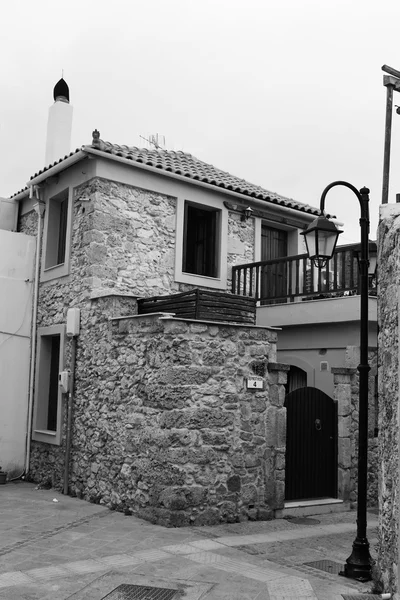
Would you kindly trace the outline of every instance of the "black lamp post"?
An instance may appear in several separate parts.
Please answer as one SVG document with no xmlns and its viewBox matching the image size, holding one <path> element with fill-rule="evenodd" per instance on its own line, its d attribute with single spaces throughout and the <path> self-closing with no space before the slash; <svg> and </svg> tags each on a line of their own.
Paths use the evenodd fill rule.
<svg viewBox="0 0 400 600">
<path fill-rule="evenodd" d="M 310 258 L 314 261 L 317 267 L 322 268 L 333 255 L 338 237 L 340 232 L 331 221 L 324 217 L 325 198 L 328 191 L 335 186 L 344 186 L 352 190 L 359 200 L 361 211 L 360 225 L 361 231 L 361 243 L 359 263 L 360 283 L 360 363 L 358 367 L 359 375 L 359 436 L 358 469 L 357 514 L 357 534 L 353 544 L 352 552 L 346 563 L 343 574 L 347 577 L 363 581 L 371 580 L 371 559 L 367 537 L 367 473 L 368 441 L 368 373 L 370 369 L 368 362 L 368 280 L 369 246 L 368 240 L 369 228 L 369 189 L 363 188 L 359 191 L 352 185 L 344 181 L 337 181 L 327 185 L 322 194 L 320 204 L 321 215 L 303 232 Z"/>
</svg>

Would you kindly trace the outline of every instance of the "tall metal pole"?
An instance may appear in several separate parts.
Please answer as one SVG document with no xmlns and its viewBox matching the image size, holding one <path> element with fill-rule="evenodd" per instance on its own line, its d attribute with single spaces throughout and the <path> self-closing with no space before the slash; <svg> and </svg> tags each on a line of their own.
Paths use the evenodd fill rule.
<svg viewBox="0 0 400 600">
<path fill-rule="evenodd" d="M 357 534 L 353 544 L 353 550 L 346 562 L 344 574 L 348 577 L 364 581 L 371 580 L 371 559 L 369 551 L 369 543 L 367 537 L 367 481 L 368 459 L 368 375 L 370 368 L 368 362 L 368 261 L 369 207 L 369 188 L 361 188 L 360 193 L 361 217 L 360 221 L 361 233 L 361 254 L 359 267 L 360 271 L 360 306 L 361 310 L 360 319 L 360 363 L 358 367 L 359 375 L 359 434 L 358 467 L 357 519 Z"/>
<path fill-rule="evenodd" d="M 382 204 L 388 203 L 389 188 L 390 166 L 391 139 L 392 125 L 393 101 L 393 91 L 400 91 L 400 71 L 397 70 L 387 65 L 383 65 L 382 70 L 391 76 L 384 76 L 383 84 L 387 88 L 386 107 L 385 132 L 384 151 L 383 177 L 382 188 Z"/>
<path fill-rule="evenodd" d="M 389 185 L 390 162 L 391 140 L 392 121 L 393 103 L 393 93 L 394 85 L 390 83 L 384 83 L 387 89 L 386 110 L 385 130 L 384 153 L 383 175 L 382 190 L 382 204 L 388 203 Z"/>
<path fill-rule="evenodd" d="M 351 555 L 347 558 L 343 574 L 347 577 L 363 581 L 371 580 L 371 558 L 369 550 L 369 543 L 367 537 L 367 481 L 368 459 L 368 373 L 370 369 L 368 362 L 368 281 L 369 247 L 368 239 L 369 231 L 369 189 L 364 187 L 359 191 L 349 183 L 342 181 L 337 181 L 326 187 L 322 194 L 320 208 L 323 215 L 326 194 L 333 186 L 342 185 L 352 190 L 359 200 L 361 211 L 360 225 L 361 231 L 361 248 L 359 264 L 360 274 L 360 363 L 358 367 L 359 375 L 359 428 L 358 471 L 357 510 L 357 531 Z"/>
</svg>

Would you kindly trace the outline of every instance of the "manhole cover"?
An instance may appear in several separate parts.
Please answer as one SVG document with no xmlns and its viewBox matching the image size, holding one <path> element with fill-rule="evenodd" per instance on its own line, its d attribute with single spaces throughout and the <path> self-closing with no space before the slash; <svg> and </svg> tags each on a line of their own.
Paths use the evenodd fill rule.
<svg viewBox="0 0 400 600">
<path fill-rule="evenodd" d="M 325 560 L 321 560 L 305 563 L 304 565 L 308 566 L 336 575 L 344 569 L 343 564 L 337 563 L 333 561 L 323 559 Z"/>
<path fill-rule="evenodd" d="M 289 520 L 291 521 L 289 522 L 301 525 L 315 525 L 320 524 L 320 520 L 306 517 L 297 517 Z"/>
<path fill-rule="evenodd" d="M 111 592 L 101 599 L 103 600 L 173 600 L 176 596 L 178 590 L 174 589 L 149 587 L 150 586 L 144 586 L 125 584 L 121 584 Z"/>
</svg>

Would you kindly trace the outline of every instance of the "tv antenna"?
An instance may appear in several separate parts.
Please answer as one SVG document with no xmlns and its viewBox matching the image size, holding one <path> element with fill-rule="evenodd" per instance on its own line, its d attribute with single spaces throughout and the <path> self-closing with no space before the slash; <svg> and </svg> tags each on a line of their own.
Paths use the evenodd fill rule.
<svg viewBox="0 0 400 600">
<path fill-rule="evenodd" d="M 139 137 L 144 140 L 151 146 L 157 149 L 165 149 L 165 136 L 157 133 L 155 134 L 150 134 L 147 138 L 143 136 L 140 135 Z"/>
</svg>

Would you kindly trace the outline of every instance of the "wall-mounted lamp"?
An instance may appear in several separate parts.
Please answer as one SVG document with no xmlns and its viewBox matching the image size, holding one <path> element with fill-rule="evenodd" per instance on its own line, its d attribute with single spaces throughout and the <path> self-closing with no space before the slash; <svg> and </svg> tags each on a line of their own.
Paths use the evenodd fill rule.
<svg viewBox="0 0 400 600">
<path fill-rule="evenodd" d="M 241 221 L 247 221 L 252 215 L 254 211 L 253 210 L 249 205 L 247 208 L 245 208 L 241 217 Z"/>
</svg>

